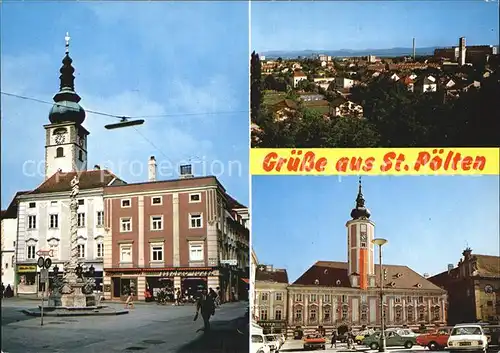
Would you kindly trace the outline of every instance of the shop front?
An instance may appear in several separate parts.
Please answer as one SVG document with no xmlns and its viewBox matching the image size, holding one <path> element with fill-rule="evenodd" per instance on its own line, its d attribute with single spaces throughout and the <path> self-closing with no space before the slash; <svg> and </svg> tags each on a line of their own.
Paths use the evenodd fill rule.
<svg viewBox="0 0 500 353">
<path fill-rule="evenodd" d="M 263 328 L 264 332 L 264 334 L 278 334 L 282 333 L 285 334 L 286 332 L 287 324 L 286 326 L 286 321 L 282 320 L 261 320 L 256 323 Z"/>
<path fill-rule="evenodd" d="M 203 288 L 216 288 L 219 284 L 219 270 L 212 268 L 111 268 L 105 269 L 104 286 L 104 297 L 109 300 L 125 300 L 129 288 L 131 289 L 136 299 L 141 301 L 145 300 L 146 289 L 155 299 L 161 290 L 168 294 L 167 300 L 173 300 L 173 292 L 180 289 L 183 295 L 187 299 L 193 299 L 197 297 Z"/>
<path fill-rule="evenodd" d="M 37 294 L 38 284 L 37 265 L 17 265 L 16 272 L 16 295 L 28 295 Z"/>
</svg>

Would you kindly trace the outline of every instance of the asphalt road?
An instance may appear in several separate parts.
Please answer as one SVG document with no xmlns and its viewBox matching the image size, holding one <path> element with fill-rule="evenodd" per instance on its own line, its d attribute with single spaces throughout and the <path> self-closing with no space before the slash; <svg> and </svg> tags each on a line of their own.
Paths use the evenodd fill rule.
<svg viewBox="0 0 500 353">
<path fill-rule="evenodd" d="M 204 326 L 201 318 L 193 322 L 195 308 L 191 305 L 181 306 L 159 306 L 153 303 L 139 304 L 126 315 L 114 316 L 70 317 L 44 317 L 44 326 L 40 326 L 40 318 L 33 318 L 25 315 L 19 310 L 38 306 L 39 302 L 14 299 L 2 300 L 2 337 L 1 348 L 4 353 L 56 353 L 60 352 L 77 353 L 130 352 L 136 351 L 145 352 L 199 353 L 248 353 L 248 336 L 238 333 L 236 329 L 236 321 L 244 315 L 248 302 L 223 304 L 212 318 L 212 332 L 208 334 L 196 331 Z M 107 304 L 113 306 L 120 307 L 120 304 Z"/>
</svg>

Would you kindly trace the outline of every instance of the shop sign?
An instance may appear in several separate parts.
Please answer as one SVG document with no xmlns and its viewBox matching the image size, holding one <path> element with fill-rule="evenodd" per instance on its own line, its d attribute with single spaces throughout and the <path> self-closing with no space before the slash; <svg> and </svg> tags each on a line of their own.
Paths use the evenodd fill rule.
<svg viewBox="0 0 500 353">
<path fill-rule="evenodd" d="M 174 277 L 201 277 L 214 276 L 214 272 L 209 270 L 207 271 L 165 271 L 159 272 L 147 273 L 148 276 L 155 276 L 171 278 Z"/>
<path fill-rule="evenodd" d="M 284 328 L 286 327 L 286 323 L 282 321 L 258 321 L 258 325 L 264 328 L 272 328 L 270 327 L 277 328 Z"/>
<path fill-rule="evenodd" d="M 24 273 L 37 272 L 37 266 L 35 265 L 18 265 L 17 273 Z"/>
</svg>

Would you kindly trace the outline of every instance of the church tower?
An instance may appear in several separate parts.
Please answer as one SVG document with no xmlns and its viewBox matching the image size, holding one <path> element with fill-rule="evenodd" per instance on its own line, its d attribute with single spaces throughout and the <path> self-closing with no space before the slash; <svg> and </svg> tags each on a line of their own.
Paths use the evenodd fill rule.
<svg viewBox="0 0 500 353">
<path fill-rule="evenodd" d="M 370 219 L 370 212 L 365 206 L 365 201 L 362 192 L 361 178 L 360 177 L 358 193 L 356 200 L 356 206 L 351 212 L 351 219 L 346 223 L 348 240 L 348 272 L 352 287 L 357 287 L 364 289 L 375 286 L 374 250 L 374 246 L 371 241 L 374 239 L 374 224 Z"/>
<path fill-rule="evenodd" d="M 68 172 L 83 171 L 87 169 L 87 137 L 89 133 L 82 125 L 86 115 L 84 109 L 78 104 L 81 99 L 75 91 L 74 86 L 74 73 L 75 69 L 72 66 L 72 60 L 69 55 L 69 34 L 65 34 L 66 46 L 65 56 L 62 61 L 62 66 L 60 70 L 60 91 L 53 96 L 54 104 L 49 114 L 49 118 L 50 124 L 44 125 L 46 132 L 45 155 L 45 179 L 49 178 L 59 170 L 63 172 Z"/>
</svg>

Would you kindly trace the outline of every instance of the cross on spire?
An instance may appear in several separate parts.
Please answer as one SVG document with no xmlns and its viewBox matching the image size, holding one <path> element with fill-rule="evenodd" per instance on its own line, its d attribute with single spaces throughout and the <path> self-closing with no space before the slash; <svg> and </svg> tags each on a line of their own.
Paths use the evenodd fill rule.
<svg viewBox="0 0 500 353">
<path fill-rule="evenodd" d="M 69 32 L 66 32 L 65 41 L 65 49 L 66 47 L 65 53 L 68 54 L 69 52 L 69 42 L 71 38 L 69 35 Z"/>
</svg>

